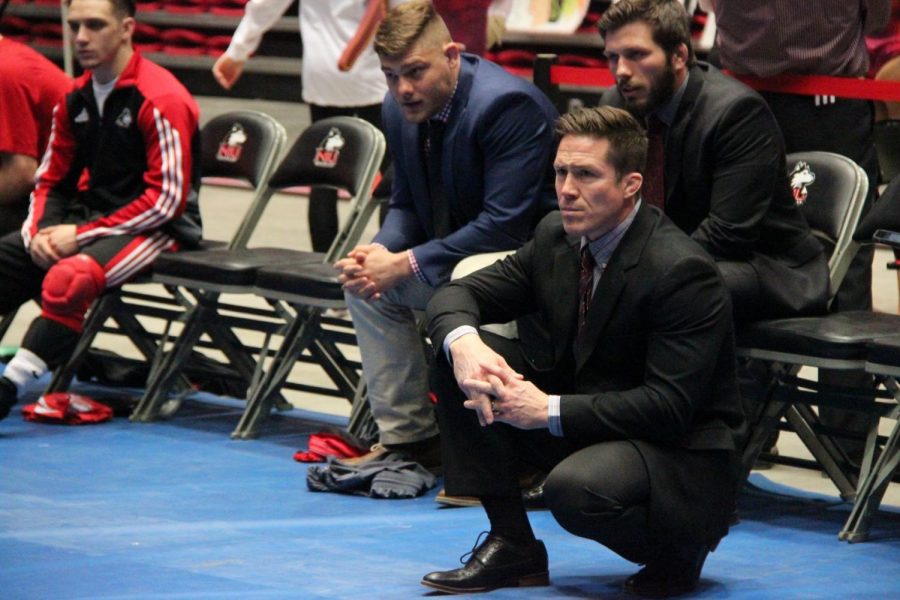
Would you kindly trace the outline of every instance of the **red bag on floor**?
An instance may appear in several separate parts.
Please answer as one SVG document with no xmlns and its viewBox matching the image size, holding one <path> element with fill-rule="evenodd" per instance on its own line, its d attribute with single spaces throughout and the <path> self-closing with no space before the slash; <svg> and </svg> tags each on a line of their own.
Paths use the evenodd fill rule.
<svg viewBox="0 0 900 600">
<path fill-rule="evenodd" d="M 361 456 L 367 452 L 367 450 L 353 446 L 336 434 L 328 433 L 319 433 L 310 435 L 308 451 L 298 450 L 294 455 L 294 459 L 299 462 L 321 462 L 325 461 L 327 456 L 332 456 L 338 458 L 349 458 Z"/>
<path fill-rule="evenodd" d="M 86 396 L 64 392 L 57 392 L 41 396 L 37 403 L 29 404 L 22 408 L 23 417 L 28 421 L 59 424 L 76 425 L 97 423 L 109 420 L 113 417 L 113 409 Z"/>
</svg>

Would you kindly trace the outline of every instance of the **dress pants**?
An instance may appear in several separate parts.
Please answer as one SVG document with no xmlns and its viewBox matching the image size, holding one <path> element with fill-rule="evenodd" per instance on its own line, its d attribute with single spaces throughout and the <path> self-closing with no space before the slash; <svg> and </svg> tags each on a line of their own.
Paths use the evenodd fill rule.
<svg viewBox="0 0 900 600">
<path fill-rule="evenodd" d="M 734 455 L 723 451 L 696 451 L 636 439 L 610 440 L 578 445 L 563 437 L 552 436 L 547 429 L 523 430 L 501 423 L 480 427 L 475 413 L 462 405 L 464 397 L 442 352 L 438 353 L 433 372 L 433 386 L 438 396 L 437 408 L 447 495 L 516 497 L 520 493 L 517 474 L 522 467 L 537 467 L 549 473 L 545 485 L 545 500 L 555 519 L 572 534 L 597 541 L 628 560 L 639 563 L 657 560 L 675 549 L 713 543 L 725 535 L 734 506 L 737 476 Z M 561 392 L 561 385 L 553 385 L 553 372 L 531 370 L 515 342 L 483 331 L 480 336 L 506 359 L 510 366 L 547 393 Z"/>
<path fill-rule="evenodd" d="M 757 319 L 760 307 L 761 288 L 758 274 L 752 264 L 748 262 L 724 261 L 717 261 L 716 265 L 731 296 L 733 308 L 734 323 L 745 323 Z"/>
<path fill-rule="evenodd" d="M 412 278 L 383 294 L 379 301 L 367 302 L 347 293 L 346 301 L 356 332 L 372 415 L 379 428 L 381 443 L 389 445 L 415 442 L 427 439 L 438 434 L 433 407 L 429 398 L 428 370 L 423 341 L 414 311 L 423 311 L 435 290 L 431 286 Z"/>
</svg>

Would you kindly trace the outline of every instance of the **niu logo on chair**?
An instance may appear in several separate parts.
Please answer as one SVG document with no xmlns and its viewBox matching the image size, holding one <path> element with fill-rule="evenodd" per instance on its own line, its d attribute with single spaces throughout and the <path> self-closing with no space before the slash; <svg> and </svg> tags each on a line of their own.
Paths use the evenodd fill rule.
<svg viewBox="0 0 900 600">
<path fill-rule="evenodd" d="M 790 182 L 794 199 L 798 205 L 804 204 L 808 195 L 808 187 L 817 179 L 809 164 L 804 161 L 798 161 L 790 174 Z"/>
<path fill-rule="evenodd" d="M 234 163 L 238 161 L 242 153 L 243 147 L 247 140 L 247 136 L 241 124 L 235 123 L 218 147 L 216 159 L 225 162 Z"/>
<path fill-rule="evenodd" d="M 313 161 L 315 166 L 326 168 L 334 168 L 337 164 L 341 150 L 345 144 L 345 140 L 340 131 L 336 127 L 332 127 L 321 143 L 317 146 L 315 156 Z"/>
</svg>

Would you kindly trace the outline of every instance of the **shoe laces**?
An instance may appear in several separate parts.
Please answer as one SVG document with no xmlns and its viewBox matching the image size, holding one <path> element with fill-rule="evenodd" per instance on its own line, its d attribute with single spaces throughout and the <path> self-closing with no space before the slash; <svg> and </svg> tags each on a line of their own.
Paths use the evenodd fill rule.
<svg viewBox="0 0 900 600">
<path fill-rule="evenodd" d="M 466 564 L 472 557 L 477 549 L 478 549 L 482 542 L 482 538 L 490 534 L 490 531 L 483 531 L 479 533 L 479 534 L 474 545 L 470 551 L 461 555 L 459 560 L 461 564 Z"/>
</svg>

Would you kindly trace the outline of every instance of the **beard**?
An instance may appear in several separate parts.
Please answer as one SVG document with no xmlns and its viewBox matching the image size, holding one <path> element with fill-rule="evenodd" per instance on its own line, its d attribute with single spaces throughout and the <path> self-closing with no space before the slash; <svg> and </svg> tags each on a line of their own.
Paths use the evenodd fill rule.
<svg viewBox="0 0 900 600">
<path fill-rule="evenodd" d="M 625 108 L 635 116 L 640 119 L 644 119 L 647 115 L 657 110 L 669 102 L 675 93 L 675 87 L 676 77 L 675 70 L 670 61 L 667 61 L 665 68 L 655 79 L 651 80 L 648 94 L 645 102 L 635 102 L 624 97 Z M 620 84 L 617 81 L 617 88 Z"/>
</svg>

